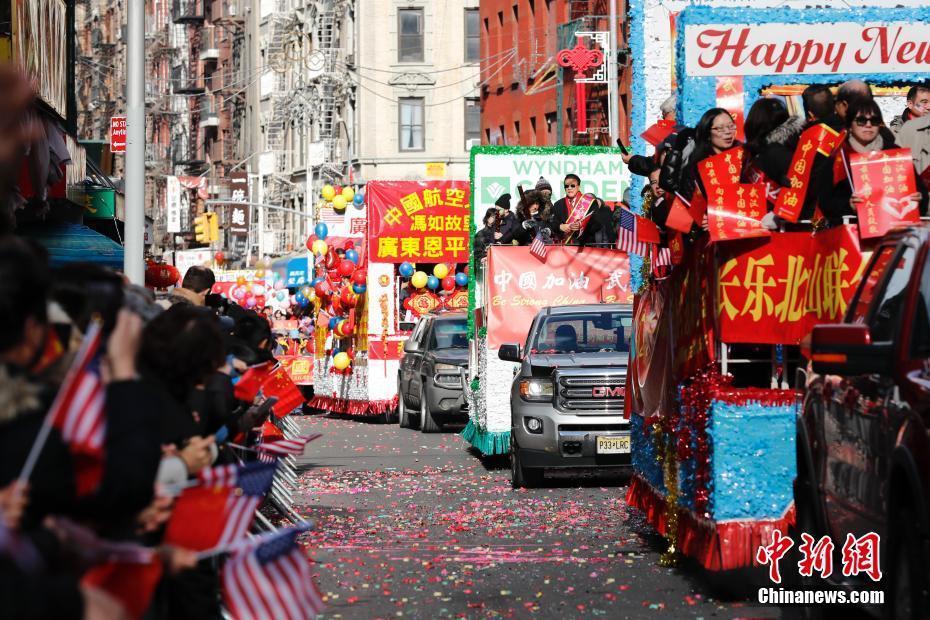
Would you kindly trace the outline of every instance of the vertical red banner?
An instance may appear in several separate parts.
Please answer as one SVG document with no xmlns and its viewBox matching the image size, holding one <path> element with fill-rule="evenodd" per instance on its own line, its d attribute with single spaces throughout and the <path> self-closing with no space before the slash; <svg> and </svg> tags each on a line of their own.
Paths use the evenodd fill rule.
<svg viewBox="0 0 930 620">
<path fill-rule="evenodd" d="M 731 114 L 736 125 L 737 133 L 736 137 L 740 141 L 745 141 L 744 124 L 745 120 L 744 109 L 744 93 L 743 80 L 742 76 L 719 76 L 716 82 L 716 92 L 717 106 L 726 110 Z"/>
</svg>

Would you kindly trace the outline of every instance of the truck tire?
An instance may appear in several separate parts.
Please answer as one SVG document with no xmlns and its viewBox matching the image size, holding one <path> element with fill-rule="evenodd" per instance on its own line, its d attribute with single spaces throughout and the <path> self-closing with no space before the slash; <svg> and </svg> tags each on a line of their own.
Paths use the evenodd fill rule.
<svg viewBox="0 0 930 620">
<path fill-rule="evenodd" d="M 911 619 L 926 618 L 927 606 L 923 585 L 925 577 L 922 555 L 923 544 L 916 530 L 917 516 L 908 504 L 898 505 L 890 520 L 891 548 L 885 603 L 886 617 L 896 619 Z"/>
<path fill-rule="evenodd" d="M 400 428 L 411 428 L 411 417 L 410 412 L 405 403 L 405 399 L 398 383 L 398 420 Z"/>
<path fill-rule="evenodd" d="M 435 433 L 440 431 L 441 429 L 440 425 L 436 422 L 431 412 L 429 411 L 428 402 L 425 392 L 421 387 L 420 398 L 420 429 L 422 433 Z"/>
<path fill-rule="evenodd" d="M 510 459 L 511 463 L 511 478 L 512 488 L 516 489 L 523 488 L 534 488 L 539 487 L 542 483 L 544 473 L 542 469 L 527 468 L 523 466 L 520 456 L 521 455 L 511 433 Z"/>
</svg>

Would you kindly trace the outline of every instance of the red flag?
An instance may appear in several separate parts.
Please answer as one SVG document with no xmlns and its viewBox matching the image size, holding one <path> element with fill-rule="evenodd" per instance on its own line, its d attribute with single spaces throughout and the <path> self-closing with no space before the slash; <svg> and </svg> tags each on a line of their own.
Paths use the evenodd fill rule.
<svg viewBox="0 0 930 620">
<path fill-rule="evenodd" d="M 234 390 L 234 394 L 236 398 L 243 401 L 250 402 L 254 399 L 260 390 L 263 383 L 269 376 L 274 363 L 272 362 L 266 362 L 248 368 L 235 385 Z"/>
<path fill-rule="evenodd" d="M 701 226 L 707 211 L 707 201 L 705 196 L 699 191 L 695 191 L 688 208 L 688 211 L 694 222 Z"/>
<path fill-rule="evenodd" d="M 273 405 L 272 410 L 275 416 L 282 417 L 304 404 L 306 400 L 298 387 L 289 376 L 285 368 L 279 366 L 265 381 L 261 387 L 261 391 L 265 397 L 277 397 L 278 401 Z"/>
<path fill-rule="evenodd" d="M 674 132 L 675 122 L 663 119 L 657 122 L 648 128 L 640 136 L 653 146 L 657 146 L 667 138 Z"/>
<path fill-rule="evenodd" d="M 666 227 L 683 233 L 689 233 L 695 222 L 688 211 L 687 206 L 677 193 L 672 201 L 666 221 Z"/>
<path fill-rule="evenodd" d="M 81 581 L 83 585 L 95 587 L 104 590 L 121 602 L 130 616 L 134 618 L 142 618 L 148 609 L 156 587 L 160 581 L 163 571 L 160 557 L 153 552 L 148 562 L 137 562 L 113 561 L 93 567 L 85 573 Z"/>
<path fill-rule="evenodd" d="M 209 549 L 215 546 L 221 537 L 225 523 L 224 514 L 230 493 L 228 488 L 199 486 L 184 490 L 175 503 L 164 537 L 166 543 L 198 551 Z"/>
<path fill-rule="evenodd" d="M 637 240 L 644 243 L 659 244 L 661 241 L 659 228 L 650 220 L 641 216 L 637 216 Z"/>
</svg>

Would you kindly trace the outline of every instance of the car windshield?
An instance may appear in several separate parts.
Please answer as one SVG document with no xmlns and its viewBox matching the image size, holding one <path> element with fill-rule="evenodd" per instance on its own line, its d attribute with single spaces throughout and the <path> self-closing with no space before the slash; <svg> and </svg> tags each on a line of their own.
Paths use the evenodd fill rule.
<svg viewBox="0 0 930 620">
<path fill-rule="evenodd" d="M 618 312 L 605 312 L 549 315 L 543 320 L 538 329 L 531 349 L 536 352 L 546 353 L 625 352 L 629 352 L 630 336 L 632 316 Z"/>
<path fill-rule="evenodd" d="M 446 320 L 436 320 L 432 332 L 429 348 L 432 350 L 439 349 L 465 349 L 468 347 L 467 328 L 467 323 L 464 317 L 460 319 Z"/>
</svg>

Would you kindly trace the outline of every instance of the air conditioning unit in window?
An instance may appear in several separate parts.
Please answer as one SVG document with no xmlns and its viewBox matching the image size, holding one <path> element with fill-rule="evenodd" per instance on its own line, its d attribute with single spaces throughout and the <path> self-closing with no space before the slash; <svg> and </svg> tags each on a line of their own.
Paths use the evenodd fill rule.
<svg viewBox="0 0 930 620">
<path fill-rule="evenodd" d="M 465 150 L 470 151 L 472 147 L 476 147 L 481 145 L 481 140 L 476 138 L 466 140 L 465 145 Z"/>
</svg>

